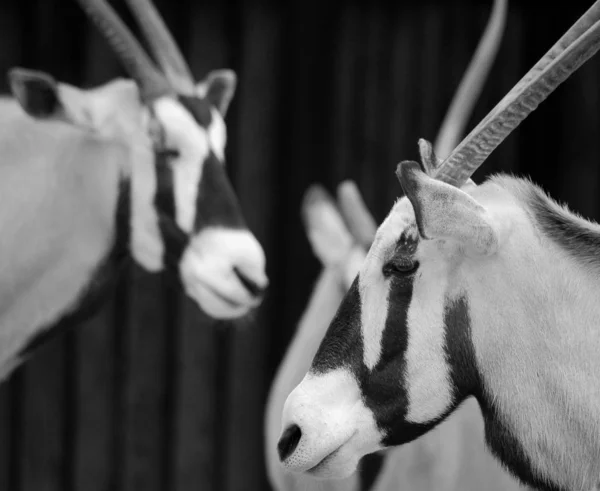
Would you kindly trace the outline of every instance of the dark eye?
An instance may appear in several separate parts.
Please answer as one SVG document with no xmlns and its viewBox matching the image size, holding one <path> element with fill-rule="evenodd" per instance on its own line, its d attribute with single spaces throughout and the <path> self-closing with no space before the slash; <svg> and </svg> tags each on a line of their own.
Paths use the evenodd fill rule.
<svg viewBox="0 0 600 491">
<path fill-rule="evenodd" d="M 413 273 L 417 270 L 419 265 L 418 261 L 390 261 L 383 266 L 382 273 L 386 278 L 392 275 L 399 276 L 407 276 Z"/>
<path fill-rule="evenodd" d="M 175 159 L 179 157 L 180 153 L 178 149 L 174 148 L 163 147 L 161 148 L 156 148 L 155 151 L 156 155 L 162 158 L 167 159 Z"/>
</svg>

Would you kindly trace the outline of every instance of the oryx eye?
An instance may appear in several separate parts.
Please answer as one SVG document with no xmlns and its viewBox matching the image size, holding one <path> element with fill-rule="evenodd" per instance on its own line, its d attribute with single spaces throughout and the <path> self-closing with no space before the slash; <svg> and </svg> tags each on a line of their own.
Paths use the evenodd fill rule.
<svg viewBox="0 0 600 491">
<path fill-rule="evenodd" d="M 155 153 L 159 156 L 166 159 L 175 159 L 179 157 L 180 156 L 180 152 L 177 148 L 161 147 L 163 148 L 159 148 L 155 149 Z"/>
<path fill-rule="evenodd" d="M 410 260 L 406 261 L 399 261 L 391 261 L 387 263 L 383 266 L 382 271 L 383 275 L 387 278 L 393 275 L 397 276 L 401 276 L 405 277 L 413 273 L 417 270 L 419 265 L 418 261 L 414 261 Z"/>
</svg>

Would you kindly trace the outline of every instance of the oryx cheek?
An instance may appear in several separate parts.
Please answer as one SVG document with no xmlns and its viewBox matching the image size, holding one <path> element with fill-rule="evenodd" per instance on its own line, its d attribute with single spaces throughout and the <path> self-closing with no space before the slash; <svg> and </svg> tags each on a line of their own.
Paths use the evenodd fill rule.
<svg viewBox="0 0 600 491">
<path fill-rule="evenodd" d="M 413 423 L 424 423 L 432 421 L 446 412 L 452 403 L 452 386 L 445 345 L 444 302 L 445 283 L 442 276 L 431 277 L 427 272 L 423 272 L 423 277 L 414 283 L 412 299 L 407 317 L 408 333 L 408 343 L 405 356 L 406 363 L 405 382 L 409 404 L 406 419 Z"/>
</svg>

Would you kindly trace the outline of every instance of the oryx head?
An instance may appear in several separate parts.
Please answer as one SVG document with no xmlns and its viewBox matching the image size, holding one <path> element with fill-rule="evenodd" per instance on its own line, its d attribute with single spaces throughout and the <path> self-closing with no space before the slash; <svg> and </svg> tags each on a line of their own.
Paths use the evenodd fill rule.
<svg viewBox="0 0 600 491">
<path fill-rule="evenodd" d="M 94 90 L 84 91 L 55 81 L 46 74 L 18 69 L 11 70 L 10 77 L 12 91 L 25 110 L 35 118 L 60 121 L 82 128 L 82 139 L 100 140 L 103 144 L 90 147 L 74 145 L 72 158 L 79 158 L 84 166 L 89 152 L 106 152 L 106 159 L 114 158 L 108 147 L 117 143 L 126 150 L 121 153 L 123 172 L 131 187 L 131 251 L 135 260 L 147 270 L 154 271 L 170 268 L 178 273 L 185 290 L 209 315 L 218 318 L 240 317 L 259 304 L 267 284 L 264 251 L 247 227 L 225 168 L 226 129 L 224 117 L 236 87 L 236 75 L 230 70 L 213 71 L 199 84 L 194 83 L 188 67 L 153 5 L 147 0 L 128 0 L 161 69 L 157 68 L 112 9 L 104 0 L 79 0 L 83 8 L 107 39 L 134 81 L 115 81 Z"/>
<path fill-rule="evenodd" d="M 479 372 L 473 350 L 471 330 L 490 315 L 471 316 L 469 294 L 487 298 L 493 316 L 503 316 L 488 289 L 495 284 L 486 278 L 504 278 L 503 258 L 524 257 L 523 244 L 510 240 L 512 227 L 518 224 L 508 218 L 521 216 L 510 212 L 511 202 L 493 183 L 477 187 L 469 178 L 475 170 L 518 124 L 565 79 L 599 49 L 600 43 L 600 1 L 580 20 L 463 141 L 442 163 L 437 160 L 428 142 L 420 140 L 421 163 L 405 161 L 398 166 L 397 174 L 406 196 L 398 201 L 380 227 L 363 265 L 331 324 L 305 377 L 287 399 L 282 418 L 282 433 L 278 446 L 281 461 L 288 469 L 323 477 L 343 477 L 352 473 L 361 457 L 378 449 L 411 441 L 433 428 L 470 395 L 479 395 Z"/>
</svg>

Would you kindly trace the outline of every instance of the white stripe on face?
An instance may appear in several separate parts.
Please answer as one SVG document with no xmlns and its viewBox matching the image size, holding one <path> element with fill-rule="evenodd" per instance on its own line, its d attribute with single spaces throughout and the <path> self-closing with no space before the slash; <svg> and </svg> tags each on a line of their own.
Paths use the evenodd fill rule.
<svg viewBox="0 0 600 491">
<path fill-rule="evenodd" d="M 214 153 L 221 162 L 225 162 L 225 157 L 224 152 L 227 137 L 226 126 L 222 116 L 215 108 L 211 108 L 211 114 L 212 116 L 211 123 L 208 129 L 208 138 Z"/>
<path fill-rule="evenodd" d="M 196 205 L 199 186 L 205 161 L 209 155 L 210 149 L 207 132 L 196 122 L 192 116 L 178 101 L 171 98 L 160 98 L 154 105 L 156 116 L 162 124 L 166 139 L 165 144 L 170 148 L 176 149 L 179 153 L 178 157 L 172 159 L 169 164 L 173 167 L 174 190 L 176 209 L 176 221 L 180 228 L 188 233 L 192 232 L 196 214 Z"/>
<path fill-rule="evenodd" d="M 385 263 L 392 255 L 397 241 L 403 232 L 409 228 L 413 216 L 410 202 L 406 199 L 401 199 L 393 208 L 380 227 L 359 276 L 359 289 L 361 305 L 361 330 L 364 350 L 363 359 L 364 363 L 369 370 L 373 369 L 381 357 L 381 343 L 389 311 L 389 304 L 390 280 L 383 276 L 382 269 Z"/>
<path fill-rule="evenodd" d="M 448 363 L 445 351 L 445 337 L 444 314 L 446 284 L 447 273 L 444 269 L 447 263 L 443 261 L 432 261 L 433 253 L 427 261 L 420 261 L 420 269 L 413 283 L 413 291 L 407 319 L 408 333 L 408 342 L 405 358 L 406 367 L 404 380 L 409 402 L 406 420 L 413 423 L 424 423 L 429 422 L 443 414 L 450 406 L 452 402 L 451 383 Z M 429 241 L 421 241 L 417 256 L 424 254 L 436 246 Z"/>
</svg>

